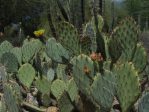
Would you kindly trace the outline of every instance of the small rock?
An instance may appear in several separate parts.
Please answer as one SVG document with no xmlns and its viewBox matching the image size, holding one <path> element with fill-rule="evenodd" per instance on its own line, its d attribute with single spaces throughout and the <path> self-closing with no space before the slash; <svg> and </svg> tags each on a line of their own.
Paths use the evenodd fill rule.
<svg viewBox="0 0 149 112">
<path fill-rule="evenodd" d="M 48 108 L 46 112 L 59 112 L 59 109 L 56 107 L 52 106 Z"/>
<path fill-rule="evenodd" d="M 33 97 L 31 93 L 27 93 L 27 97 L 26 100 L 27 102 L 36 106 L 38 106 L 38 103 L 35 97 L 34 96 Z"/>
</svg>

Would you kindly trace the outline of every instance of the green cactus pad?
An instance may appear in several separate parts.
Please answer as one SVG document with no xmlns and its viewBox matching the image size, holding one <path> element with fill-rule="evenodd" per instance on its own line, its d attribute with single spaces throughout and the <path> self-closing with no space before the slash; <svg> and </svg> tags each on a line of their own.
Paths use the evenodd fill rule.
<svg viewBox="0 0 149 112">
<path fill-rule="evenodd" d="M 24 44 L 23 43 L 22 50 L 23 62 L 28 62 L 32 59 L 35 54 L 39 52 L 39 51 L 42 47 L 42 43 L 37 39 L 33 39 L 35 40 L 32 40 Z"/>
<path fill-rule="evenodd" d="M 56 71 L 57 77 L 59 79 L 66 81 L 67 80 L 67 76 L 66 75 L 65 70 L 67 66 L 63 64 L 58 64 Z"/>
<path fill-rule="evenodd" d="M 95 51 L 91 49 L 94 49 L 92 43 L 91 39 L 92 40 L 93 39 L 88 38 L 90 37 L 85 36 L 81 38 L 80 41 L 81 49 L 81 53 L 88 54 L 90 54 L 91 51 Z M 96 45 L 95 48 L 96 50 Z"/>
<path fill-rule="evenodd" d="M 71 102 L 71 100 L 69 96 L 66 92 L 63 92 L 59 99 L 58 100 L 58 106 L 60 110 L 60 112 L 71 112 L 73 109 L 74 108 Z"/>
<path fill-rule="evenodd" d="M 109 54 L 113 62 L 116 62 L 120 57 L 122 53 L 122 48 L 120 43 L 118 39 L 116 39 L 110 38 L 109 42 L 108 43 L 108 48 Z"/>
<path fill-rule="evenodd" d="M 142 45 L 141 44 L 137 44 L 136 51 L 134 55 L 134 57 L 132 61 L 133 62 L 136 69 L 140 72 L 141 72 L 145 69 L 147 62 L 147 56 L 146 51 Z"/>
<path fill-rule="evenodd" d="M 105 46 L 105 51 L 107 60 L 109 60 L 110 59 L 109 48 L 108 44 L 110 40 L 109 38 L 110 38 L 108 34 L 104 34 L 103 32 L 102 36 L 103 35 Z"/>
<path fill-rule="evenodd" d="M 10 52 L 14 54 L 17 58 L 20 65 L 22 64 L 22 52 L 21 48 L 17 47 L 13 48 Z"/>
<path fill-rule="evenodd" d="M 117 54 L 118 55 L 120 51 L 119 50 L 119 48 L 121 48 L 120 50 L 122 50 L 122 53 L 120 59 L 124 61 L 125 63 L 125 61 L 129 61 L 131 60 L 137 44 L 139 35 L 140 34 L 140 30 L 138 26 L 137 26 L 135 21 L 131 18 L 129 18 L 131 17 L 127 18 L 122 21 L 121 22 L 119 26 L 115 28 L 111 36 L 111 43 L 116 46 L 113 49 L 111 46 L 110 52 L 114 52 L 116 56 Z M 118 51 L 115 51 L 116 50 Z"/>
<path fill-rule="evenodd" d="M 20 82 L 25 86 L 29 88 L 31 85 L 35 77 L 35 71 L 33 67 L 31 67 L 33 66 L 27 63 L 23 65 L 19 68 L 19 70 L 17 76 Z"/>
<path fill-rule="evenodd" d="M 85 36 L 92 38 L 96 38 L 96 36 L 93 25 L 91 22 L 88 22 L 85 26 L 83 30 L 84 37 Z"/>
<path fill-rule="evenodd" d="M 149 93 L 147 92 L 146 94 L 145 92 L 139 102 L 138 111 L 139 112 L 148 112 L 149 110 Z"/>
<path fill-rule="evenodd" d="M 7 52 L 3 54 L 0 60 L 0 61 L 6 68 L 7 72 L 14 73 L 12 72 L 17 72 L 18 70 L 18 60 L 14 54 L 9 52 Z"/>
<path fill-rule="evenodd" d="M 106 70 L 110 70 L 111 68 L 111 60 L 106 60 L 108 61 L 104 61 L 103 66 L 104 69 Z"/>
<path fill-rule="evenodd" d="M 98 30 L 101 32 L 104 25 L 104 21 L 102 16 L 101 15 L 97 15 L 98 23 Z M 92 26 L 93 24 L 94 30 L 95 31 L 96 31 L 95 18 L 93 17 L 91 21 Z"/>
<path fill-rule="evenodd" d="M 122 109 L 122 112 L 128 112 L 131 107 L 137 100 L 139 96 L 141 91 L 140 92 L 140 87 L 138 73 L 135 69 L 134 65 L 132 63 L 126 62 L 127 63 L 115 66 L 114 72 L 116 73 L 117 87 L 117 94 L 120 105 Z"/>
<path fill-rule="evenodd" d="M 147 75 L 147 76 L 149 80 L 149 64 L 147 64 L 143 74 L 146 75 Z"/>
<path fill-rule="evenodd" d="M 95 75 L 94 81 L 91 87 L 91 95 L 97 104 L 101 106 L 104 110 L 109 111 L 111 109 L 114 98 L 115 92 L 116 82 L 114 74 L 111 74 L 113 73 L 109 71 L 105 71 L 104 74 L 105 75 L 102 75 L 98 73 L 96 77 Z"/>
<path fill-rule="evenodd" d="M 6 105 L 3 97 L 1 97 L 0 106 L 0 112 L 7 112 Z"/>
<path fill-rule="evenodd" d="M 50 92 L 50 90 L 51 82 L 46 79 L 46 77 L 41 77 L 43 78 L 39 78 L 35 81 L 35 85 L 38 90 L 43 94 L 49 94 Z"/>
<path fill-rule="evenodd" d="M 4 95 L 4 99 L 5 101 L 9 112 L 20 112 L 19 109 L 19 105 L 18 105 L 14 96 L 15 96 L 9 84 L 4 84 L 3 87 Z"/>
<path fill-rule="evenodd" d="M 4 42 L 0 44 L 0 57 L 4 54 L 2 53 L 8 52 L 13 48 L 12 44 L 7 41 L 4 41 Z"/>
<path fill-rule="evenodd" d="M 54 38 L 49 38 L 46 44 L 46 52 L 49 57 L 53 60 L 60 63 L 63 63 L 63 58 L 67 59 L 68 60 L 69 58 L 69 54 L 67 50 L 59 43 L 58 44 Z"/>
<path fill-rule="evenodd" d="M 88 41 L 88 47 L 85 47 L 89 49 L 85 49 L 89 51 L 90 50 L 94 52 L 96 52 L 97 48 L 96 35 L 96 30 L 97 32 L 96 28 L 95 21 L 94 17 L 92 17 L 91 21 L 88 22 L 85 26 L 83 30 L 83 32 L 84 36 L 88 36 L 85 38 L 89 37 L 90 39 L 90 41 Z M 102 16 L 98 15 L 97 17 L 98 21 L 98 29 L 101 33 L 104 24 Z M 82 44 L 83 49 L 84 51 L 84 47 Z"/>
<path fill-rule="evenodd" d="M 83 29 L 83 38 L 81 40 L 81 50 L 84 54 L 84 51 L 86 53 L 90 53 L 90 51 L 94 51 L 95 52 L 97 48 L 96 39 L 96 35 L 92 24 L 90 23 L 92 22 L 88 22 Z"/>
<path fill-rule="evenodd" d="M 59 99 L 65 90 L 66 89 L 66 85 L 64 81 L 58 79 L 54 81 L 51 86 L 51 91 L 54 96 L 58 99 Z"/>
<path fill-rule="evenodd" d="M 9 112 L 20 112 L 20 103 L 22 99 L 22 98 L 19 85 L 15 82 L 14 81 L 8 82 L 7 74 L 4 67 L 0 67 L 0 74 L 2 77 L 2 82 L 3 90 L 4 96 L 3 94 L 4 101 Z"/>
<path fill-rule="evenodd" d="M 19 84 L 14 81 L 11 81 L 10 84 L 10 86 L 13 92 L 15 99 L 18 105 L 19 104 L 23 101 L 22 100 L 23 96 L 22 98 L 21 90 Z"/>
<path fill-rule="evenodd" d="M 41 99 L 43 106 L 48 107 L 49 107 L 50 103 L 51 103 L 51 99 L 49 94 L 42 94 Z"/>
<path fill-rule="evenodd" d="M 71 99 L 71 101 L 74 101 L 78 95 L 78 88 L 73 78 L 72 79 L 71 78 L 67 84 L 67 91 Z"/>
<path fill-rule="evenodd" d="M 4 66 L 1 66 L 0 69 L 0 74 L 2 82 L 3 83 L 7 82 L 8 80 L 8 75 Z"/>
<path fill-rule="evenodd" d="M 71 61 L 72 66 L 73 64 L 73 76 L 76 83 L 79 89 L 82 93 L 87 94 L 88 92 L 88 88 L 90 87 L 90 83 L 91 83 L 94 76 L 94 70 L 93 61 L 87 56 L 83 54 L 79 55 L 78 57 L 74 57 Z M 87 74 L 85 71 L 83 70 L 87 68 L 89 70 Z"/>
<path fill-rule="evenodd" d="M 76 28 L 71 24 L 67 22 L 61 22 L 58 26 L 58 30 L 57 28 L 58 32 L 59 40 L 64 47 L 69 51 L 70 55 L 75 55 L 79 54 L 80 50 L 79 40 L 79 36 Z"/>
<path fill-rule="evenodd" d="M 48 80 L 51 81 L 53 81 L 55 77 L 55 73 L 54 69 L 50 68 L 49 70 L 48 68 L 47 74 L 48 75 L 46 75 Z"/>
</svg>

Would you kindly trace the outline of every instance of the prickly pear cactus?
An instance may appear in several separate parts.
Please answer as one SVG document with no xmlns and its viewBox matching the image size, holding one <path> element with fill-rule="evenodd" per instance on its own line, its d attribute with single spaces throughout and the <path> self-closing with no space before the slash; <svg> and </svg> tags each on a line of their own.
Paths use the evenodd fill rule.
<svg viewBox="0 0 149 112">
<path fill-rule="evenodd" d="M 56 69 L 57 78 L 62 80 L 65 81 L 67 80 L 67 77 L 65 72 L 66 66 L 67 65 L 62 64 L 58 64 L 57 68 Z"/>
<path fill-rule="evenodd" d="M 84 26 L 83 31 L 83 37 L 81 37 L 80 42 L 81 48 L 81 52 L 88 54 L 92 51 L 96 51 L 97 46 L 96 43 L 96 36 L 94 32 L 94 30 L 91 23 L 89 22 Z"/>
<path fill-rule="evenodd" d="M 91 22 L 88 22 L 85 26 L 83 30 L 83 35 L 88 37 L 91 38 L 96 38 L 96 36 L 93 25 Z"/>
<path fill-rule="evenodd" d="M 112 72 L 105 70 L 104 75 L 99 74 L 99 73 L 95 76 L 93 84 L 91 86 L 91 95 L 97 104 L 101 106 L 102 110 L 104 109 L 105 111 L 109 111 L 111 109 L 114 98 L 116 86 L 116 82 L 114 74 L 112 74 Z"/>
<path fill-rule="evenodd" d="M 25 86 L 29 88 L 31 85 L 35 77 L 35 71 L 33 67 L 31 67 L 33 66 L 27 63 L 23 65 L 19 68 L 17 76 L 20 82 Z"/>
<path fill-rule="evenodd" d="M 82 93 L 87 94 L 88 92 L 88 88 L 90 87 L 90 83 L 91 83 L 94 76 L 94 70 L 93 61 L 87 56 L 83 54 L 79 55 L 78 57 L 74 57 L 71 61 L 71 63 L 73 66 L 73 76 L 76 83 L 79 89 Z"/>
<path fill-rule="evenodd" d="M 7 112 L 6 105 L 3 97 L 1 97 L 0 106 L 0 112 Z"/>
<path fill-rule="evenodd" d="M 19 96 L 21 95 L 17 96 L 19 92 L 20 95 L 20 91 L 17 85 L 17 88 L 15 84 L 12 84 L 8 82 L 7 74 L 4 67 L 0 67 L 0 76 L 2 76 L 2 83 L 4 95 L 3 98 L 4 96 L 4 101 L 9 112 L 19 112 L 20 108 L 19 110 L 20 97 Z"/>
<path fill-rule="evenodd" d="M 22 64 L 22 52 L 21 48 L 17 47 L 14 47 L 10 52 L 14 54 L 17 58 L 20 65 Z"/>
<path fill-rule="evenodd" d="M 114 50 L 115 55 L 118 55 L 119 56 L 119 49 L 120 47 L 122 51 L 120 59 L 124 61 L 125 63 L 125 61 L 129 61 L 131 60 L 133 55 L 135 51 L 136 46 L 138 41 L 139 33 L 140 35 L 140 30 L 136 24 L 136 23 L 133 19 L 129 17 L 130 18 L 127 18 L 122 21 L 121 22 L 119 26 L 115 28 L 111 36 L 110 44 L 111 46 L 109 52 L 113 52 Z M 112 48 L 112 45 L 115 45 L 116 43 L 116 46 Z M 116 57 L 118 56 L 113 56 Z M 116 50 L 118 51 L 115 51 Z"/>
<path fill-rule="evenodd" d="M 83 30 L 84 37 L 85 36 L 86 36 L 90 38 L 91 42 L 91 44 L 89 44 L 89 46 L 92 52 L 96 52 L 97 48 L 97 44 L 96 39 L 97 35 L 96 37 L 96 33 L 97 29 L 96 31 L 95 19 L 96 18 L 92 17 L 91 21 L 88 22 L 85 26 Z M 98 21 L 98 29 L 101 33 L 104 24 L 102 16 L 98 15 L 97 17 Z"/>
<path fill-rule="evenodd" d="M 48 81 L 53 81 L 55 77 L 55 73 L 54 69 L 50 68 L 51 69 L 48 69 L 47 73 L 46 77 L 47 76 Z"/>
<path fill-rule="evenodd" d="M 46 44 L 46 52 L 49 57 L 53 60 L 60 63 L 63 63 L 63 59 L 64 59 L 68 60 L 69 58 L 69 54 L 67 50 L 59 43 L 58 44 L 54 38 L 49 38 Z"/>
<path fill-rule="evenodd" d="M 43 78 L 39 78 L 35 81 L 35 85 L 38 90 L 43 94 L 49 94 L 50 92 L 50 90 L 51 82 L 46 79 L 46 77 L 41 77 Z"/>
<path fill-rule="evenodd" d="M 9 112 L 19 112 L 19 106 L 16 102 L 16 100 L 14 96 L 15 96 L 10 86 L 11 85 L 5 84 L 4 86 L 3 84 L 4 98 Z"/>
<path fill-rule="evenodd" d="M 41 97 L 41 101 L 43 105 L 43 106 L 48 107 L 50 105 L 51 101 L 50 94 L 42 94 Z"/>
<path fill-rule="evenodd" d="M 104 21 L 102 16 L 101 15 L 97 15 L 98 23 L 98 30 L 101 32 L 104 25 Z M 95 19 L 96 18 L 92 17 L 91 23 L 93 26 L 95 32 L 96 30 Z"/>
<path fill-rule="evenodd" d="M 80 41 L 81 49 L 81 53 L 86 54 L 90 54 L 90 53 L 92 50 L 92 43 L 90 38 L 86 36 L 82 36 L 84 37 L 81 37 Z"/>
<path fill-rule="evenodd" d="M 108 61 L 104 61 L 103 65 L 103 69 L 108 70 L 110 71 L 111 69 L 111 60 L 106 60 Z"/>
<path fill-rule="evenodd" d="M 0 48 L 0 57 L 1 57 L 3 53 L 8 52 L 13 48 L 12 44 L 7 41 L 3 41 L 5 42 L 1 43 Z"/>
<path fill-rule="evenodd" d="M 39 52 L 42 47 L 42 43 L 37 39 L 34 39 L 30 41 L 25 43 L 24 45 L 23 43 L 22 50 L 23 62 L 28 62 L 32 59 L 35 54 Z"/>
<path fill-rule="evenodd" d="M 115 68 L 114 73 L 116 74 L 117 88 L 117 94 L 120 105 L 122 109 L 122 112 L 128 112 L 131 107 L 137 100 L 139 96 L 141 91 L 140 90 L 139 78 L 138 73 L 135 69 L 133 64 L 129 62 L 126 62 L 126 63 L 119 65 L 115 66 Z"/>
<path fill-rule="evenodd" d="M 122 48 L 119 40 L 117 39 L 115 39 L 111 38 L 108 43 L 108 46 L 109 54 L 113 62 L 116 62 L 120 57 L 122 53 Z"/>
<path fill-rule="evenodd" d="M 63 93 L 66 89 L 66 85 L 64 81 L 58 79 L 54 81 L 51 86 L 51 91 L 54 96 L 58 99 L 60 98 Z"/>
<path fill-rule="evenodd" d="M 74 26 L 69 23 L 65 22 L 61 22 L 58 26 L 58 30 L 57 28 L 58 32 L 59 40 L 64 47 L 68 50 L 71 56 L 74 55 L 75 55 L 79 54 L 80 50 L 79 40 L 79 36 L 77 30 Z"/>
<path fill-rule="evenodd" d="M 6 70 L 4 66 L 0 66 L 0 74 L 2 82 L 3 83 L 7 82 L 8 80 L 8 73 L 7 75 Z"/>
<path fill-rule="evenodd" d="M 141 72 L 145 69 L 147 62 L 147 56 L 145 48 L 140 44 L 137 44 L 136 50 L 132 61 L 133 62 L 136 69 L 140 72 Z"/>
<path fill-rule="evenodd" d="M 16 83 L 13 79 L 10 83 L 10 86 L 13 92 L 15 99 L 18 105 L 19 104 L 22 102 L 22 98 L 24 98 L 22 96 L 20 87 L 18 83 Z"/>
<path fill-rule="evenodd" d="M 110 40 L 109 37 L 109 35 L 108 34 L 104 34 L 103 32 L 102 36 L 103 35 L 105 46 L 106 59 L 109 60 L 110 59 L 109 48 L 108 44 Z"/>
<path fill-rule="evenodd" d="M 68 93 L 64 91 L 58 100 L 58 106 L 60 110 L 60 112 L 71 112 L 72 111 L 74 107 L 73 106 L 70 98 L 68 94 L 66 94 Z"/>
<path fill-rule="evenodd" d="M 16 56 L 12 53 L 8 52 L 7 52 L 3 54 L 0 60 L 0 61 L 6 68 L 7 72 L 12 73 L 19 71 L 18 70 L 18 60 Z"/>
<path fill-rule="evenodd" d="M 74 101 L 78 95 L 78 88 L 73 78 L 69 80 L 67 84 L 67 91 L 71 99 L 71 101 Z"/>
<path fill-rule="evenodd" d="M 148 112 L 149 110 L 149 93 L 147 92 L 146 94 L 145 92 L 139 102 L 138 111 L 139 112 Z"/>
</svg>

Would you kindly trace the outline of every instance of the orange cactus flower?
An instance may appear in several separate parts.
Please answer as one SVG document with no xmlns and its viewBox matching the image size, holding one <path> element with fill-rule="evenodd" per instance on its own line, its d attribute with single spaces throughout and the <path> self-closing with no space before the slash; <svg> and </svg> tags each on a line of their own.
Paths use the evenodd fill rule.
<svg viewBox="0 0 149 112">
<path fill-rule="evenodd" d="M 100 52 L 97 56 L 97 59 L 96 60 L 100 62 L 101 61 L 103 61 L 103 58 Z"/>
<path fill-rule="evenodd" d="M 97 54 L 94 52 L 92 52 L 92 54 L 90 56 L 91 59 L 95 61 L 97 58 Z"/>
<path fill-rule="evenodd" d="M 92 55 L 91 53 L 90 58 L 94 61 L 99 61 L 97 62 L 103 61 L 103 57 L 102 57 L 101 53 L 98 53 L 98 54 L 94 52 L 92 52 Z"/>
</svg>

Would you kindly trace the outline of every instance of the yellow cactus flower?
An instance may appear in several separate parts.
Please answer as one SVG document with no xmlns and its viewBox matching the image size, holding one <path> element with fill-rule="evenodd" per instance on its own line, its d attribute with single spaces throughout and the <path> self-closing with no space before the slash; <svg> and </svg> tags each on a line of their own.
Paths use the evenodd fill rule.
<svg viewBox="0 0 149 112">
<path fill-rule="evenodd" d="M 44 29 L 39 29 L 41 30 L 34 31 L 34 35 L 37 37 L 39 37 L 43 36 L 43 35 L 45 31 Z"/>
</svg>

